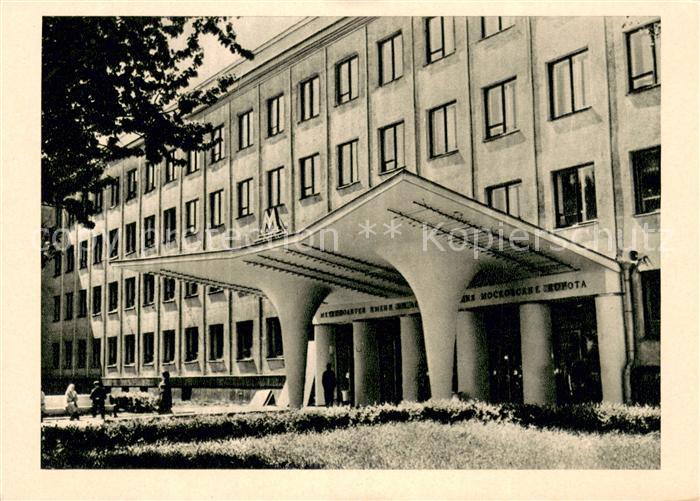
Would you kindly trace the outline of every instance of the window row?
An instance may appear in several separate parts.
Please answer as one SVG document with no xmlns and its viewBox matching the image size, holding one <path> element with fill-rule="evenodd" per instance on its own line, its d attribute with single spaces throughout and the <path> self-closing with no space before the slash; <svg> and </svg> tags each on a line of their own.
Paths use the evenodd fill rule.
<svg viewBox="0 0 700 501">
<path fill-rule="evenodd" d="M 88 358 L 88 343 L 86 339 L 79 339 L 77 342 L 77 353 L 74 354 L 74 344 L 72 340 L 63 340 L 63 369 L 73 369 L 74 355 L 76 368 L 81 369 L 87 368 Z M 90 364 L 90 368 L 100 368 L 101 364 L 101 339 L 92 339 L 92 346 Z M 51 346 L 51 360 L 53 370 L 61 368 L 61 346 L 59 342 L 54 342 Z"/>
</svg>

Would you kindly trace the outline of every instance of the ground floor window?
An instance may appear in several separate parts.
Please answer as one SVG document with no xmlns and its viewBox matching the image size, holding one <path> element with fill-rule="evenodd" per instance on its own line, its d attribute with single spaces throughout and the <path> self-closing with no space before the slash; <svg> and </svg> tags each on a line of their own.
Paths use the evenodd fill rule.
<svg viewBox="0 0 700 501">
<path fill-rule="evenodd" d="M 72 341 L 64 341 L 64 369 L 71 369 L 73 365 L 73 345 Z"/>
<path fill-rule="evenodd" d="M 97 368 L 101 367 L 101 339 L 93 339 L 92 344 L 92 357 L 91 364 L 93 368 Z"/>
<path fill-rule="evenodd" d="M 55 369 L 59 369 L 60 365 L 60 344 L 57 342 L 53 343 L 52 344 L 52 368 Z"/>
<path fill-rule="evenodd" d="M 130 365 L 135 363 L 135 334 L 130 334 L 125 336 L 124 337 L 124 365 Z"/>
<path fill-rule="evenodd" d="M 143 334 L 143 363 L 148 364 L 153 363 L 154 359 L 154 332 L 147 332 Z"/>
<path fill-rule="evenodd" d="M 185 354 L 185 362 L 194 361 L 198 358 L 199 339 L 198 332 L 198 327 L 189 327 L 185 329 L 185 343 L 186 347 Z"/>
<path fill-rule="evenodd" d="M 214 324 L 209 326 L 209 360 L 221 360 L 224 356 L 224 331 L 223 324 Z"/>
<path fill-rule="evenodd" d="M 86 367 L 87 359 L 87 342 L 84 338 L 80 340 L 78 340 L 77 367 L 82 369 Z"/>
<path fill-rule="evenodd" d="M 282 357 L 283 355 L 282 336 L 279 318 L 275 317 L 266 318 L 267 358 L 273 358 Z"/>
<path fill-rule="evenodd" d="M 652 270 L 641 273 L 643 295 L 644 307 L 644 336 L 646 339 L 659 340 L 660 336 L 661 320 L 660 316 L 661 298 L 660 270 Z"/>
<path fill-rule="evenodd" d="M 108 338 L 108 355 L 107 357 L 109 366 L 115 366 L 117 363 L 117 340 L 116 336 Z"/>
<path fill-rule="evenodd" d="M 243 360 L 252 358 L 253 338 L 253 332 L 254 324 L 252 320 L 248 320 L 246 321 L 241 321 L 236 323 L 237 347 L 237 360 Z"/>
<path fill-rule="evenodd" d="M 174 361 L 175 357 L 175 330 L 164 330 L 163 333 L 163 362 L 170 363 Z"/>
<path fill-rule="evenodd" d="M 490 400 L 494 402 L 507 402 L 522 403 L 523 399 L 522 376 L 521 349 L 519 322 L 519 314 L 517 305 L 504 305 L 484 309 L 484 316 L 485 328 L 488 341 Z"/>
</svg>

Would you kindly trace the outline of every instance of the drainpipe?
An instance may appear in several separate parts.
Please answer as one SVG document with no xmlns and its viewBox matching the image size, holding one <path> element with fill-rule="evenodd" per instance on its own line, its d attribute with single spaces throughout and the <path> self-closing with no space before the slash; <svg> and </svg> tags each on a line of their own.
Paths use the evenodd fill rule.
<svg viewBox="0 0 700 501">
<path fill-rule="evenodd" d="M 636 342 L 634 328 L 633 308 L 631 282 L 631 273 L 637 268 L 637 259 L 628 260 L 619 255 L 615 258 L 622 270 L 621 276 L 621 286 L 622 290 L 626 352 L 626 362 L 623 375 L 624 383 L 624 401 L 628 404 L 632 402 L 632 395 L 631 372 L 635 364 L 636 350 Z M 630 251 L 630 258 L 636 257 L 636 251 Z"/>
</svg>

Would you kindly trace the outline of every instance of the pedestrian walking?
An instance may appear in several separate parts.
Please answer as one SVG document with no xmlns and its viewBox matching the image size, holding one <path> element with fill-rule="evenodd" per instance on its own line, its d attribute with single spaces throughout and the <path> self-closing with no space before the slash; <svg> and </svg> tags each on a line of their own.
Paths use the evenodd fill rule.
<svg viewBox="0 0 700 501">
<path fill-rule="evenodd" d="M 93 388 L 90 394 L 90 398 L 92 402 L 91 412 L 93 417 L 96 417 L 99 412 L 102 419 L 105 420 L 105 411 L 106 391 L 100 380 L 96 380 L 93 384 Z"/>
<path fill-rule="evenodd" d="M 322 376 L 322 382 L 324 393 L 324 398 L 326 407 L 329 407 L 333 405 L 336 385 L 336 377 L 334 372 L 330 363 L 328 363 L 324 372 Z"/>
<path fill-rule="evenodd" d="M 65 393 L 66 403 L 66 413 L 70 416 L 70 420 L 79 420 L 78 399 L 78 394 L 73 383 L 69 384 Z"/>
</svg>

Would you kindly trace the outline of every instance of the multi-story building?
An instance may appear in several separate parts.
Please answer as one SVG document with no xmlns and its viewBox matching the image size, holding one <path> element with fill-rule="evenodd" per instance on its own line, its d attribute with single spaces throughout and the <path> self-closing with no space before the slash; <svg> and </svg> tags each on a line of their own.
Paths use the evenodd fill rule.
<svg viewBox="0 0 700 501">
<path fill-rule="evenodd" d="M 287 387 L 291 405 L 307 404 L 313 380 L 330 364 L 338 376 L 338 387 L 356 403 L 449 396 L 456 391 L 484 399 L 547 403 L 589 399 L 658 401 L 660 309 L 660 20 L 656 17 L 439 17 L 323 18 L 304 20 L 259 48 L 254 58 L 229 67 L 239 78 L 234 90 L 216 104 L 193 115 L 191 120 L 212 122 L 217 146 L 203 152 L 172 152 L 189 160 L 183 168 L 169 160 L 154 166 L 137 156 L 108 167 L 115 185 L 94 197 L 100 210 L 92 230 L 63 219 L 69 248 L 44 270 L 42 304 L 43 384 L 101 377 L 109 387 L 150 387 L 166 369 L 185 396 L 202 388 L 254 389 Z M 316 402 L 324 397 L 317 383 Z"/>
</svg>

